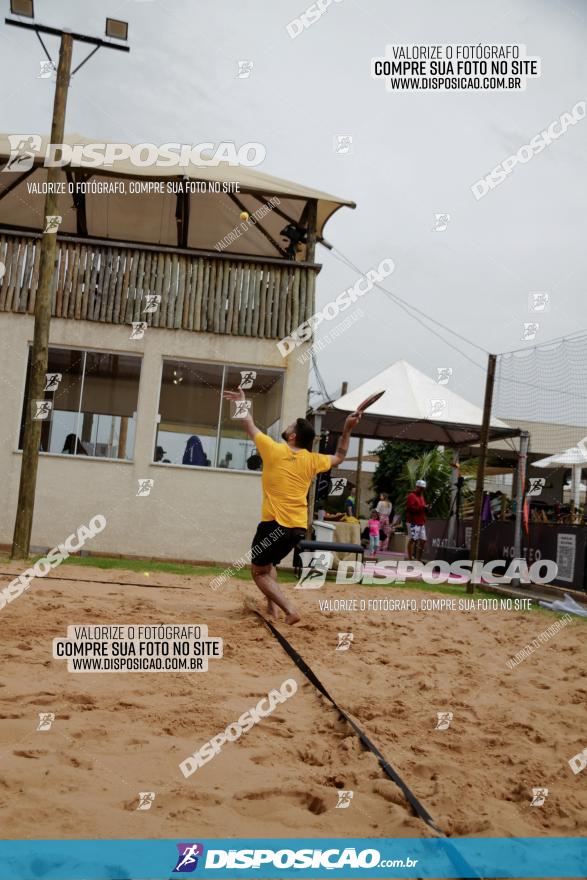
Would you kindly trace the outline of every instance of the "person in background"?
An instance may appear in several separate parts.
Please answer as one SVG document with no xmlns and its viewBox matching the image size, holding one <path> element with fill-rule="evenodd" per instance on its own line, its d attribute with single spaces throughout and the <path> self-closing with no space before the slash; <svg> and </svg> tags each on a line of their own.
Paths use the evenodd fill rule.
<svg viewBox="0 0 587 880">
<path fill-rule="evenodd" d="M 355 516 L 355 510 L 356 500 L 354 495 L 350 494 L 345 501 L 345 514 L 348 516 Z"/>
<path fill-rule="evenodd" d="M 390 517 L 392 510 L 392 504 L 391 504 L 388 493 L 380 493 L 379 500 L 376 509 L 379 515 L 380 525 L 384 535 L 380 549 L 387 552 L 391 533 Z"/>
<path fill-rule="evenodd" d="M 160 446 L 156 446 L 154 461 L 164 463 L 170 463 L 170 460 L 162 457 L 167 454 L 165 450 Z"/>
<path fill-rule="evenodd" d="M 369 534 L 369 541 L 370 551 L 372 555 L 375 555 L 379 547 L 380 535 L 380 520 L 379 515 L 376 509 L 371 510 L 370 518 L 368 522 Z"/>
<path fill-rule="evenodd" d="M 502 503 L 502 494 L 499 490 L 490 494 L 490 505 L 492 517 L 493 520 L 497 520 L 501 519 Z"/>
<path fill-rule="evenodd" d="M 409 538 L 407 550 L 409 560 L 417 559 L 421 561 L 427 538 L 425 525 L 427 504 L 424 495 L 424 490 L 426 487 L 426 481 L 417 479 L 415 488 L 412 492 L 408 494 L 406 501 L 406 519 L 408 526 Z"/>
<path fill-rule="evenodd" d="M 487 526 L 491 522 L 493 518 L 491 508 L 490 499 L 490 495 L 488 491 L 483 491 L 483 496 L 481 512 L 481 523 L 483 527 Z"/>
<path fill-rule="evenodd" d="M 75 433 L 69 433 L 66 437 L 62 451 L 62 454 L 79 455 L 87 455 L 88 453 Z"/>
<path fill-rule="evenodd" d="M 182 463 L 191 466 L 210 466 L 210 462 L 205 453 L 200 438 L 196 435 L 192 435 L 187 442 L 183 456 Z"/>
<path fill-rule="evenodd" d="M 367 525 L 361 532 L 361 544 L 366 551 L 369 546 L 369 526 Z"/>
<path fill-rule="evenodd" d="M 262 468 L 262 461 L 261 456 L 257 453 L 252 453 L 247 460 L 247 469 L 254 471 L 260 471 Z"/>
</svg>

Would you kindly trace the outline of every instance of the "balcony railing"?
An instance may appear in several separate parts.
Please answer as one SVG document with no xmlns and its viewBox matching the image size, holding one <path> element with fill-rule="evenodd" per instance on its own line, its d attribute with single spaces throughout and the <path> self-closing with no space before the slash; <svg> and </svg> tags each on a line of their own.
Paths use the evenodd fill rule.
<svg viewBox="0 0 587 880">
<path fill-rule="evenodd" d="M 59 237 L 58 256 L 52 291 L 52 317 L 120 324 L 144 320 L 149 326 L 243 336 L 279 339 L 310 317 L 314 310 L 315 277 L 319 265 L 271 259 L 240 257 L 118 242 L 98 243 L 86 239 Z M 40 235 L 0 230 L 0 261 L 6 268 L 0 284 L 0 311 L 33 314 L 38 283 L 40 254 Z M 145 313 L 148 293 L 162 297 L 156 311 Z"/>
</svg>

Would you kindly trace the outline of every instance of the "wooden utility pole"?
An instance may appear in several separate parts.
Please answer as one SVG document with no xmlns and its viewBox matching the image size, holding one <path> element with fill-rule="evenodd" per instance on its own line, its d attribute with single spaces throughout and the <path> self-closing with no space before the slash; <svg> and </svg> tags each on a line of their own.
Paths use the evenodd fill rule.
<svg viewBox="0 0 587 880">
<path fill-rule="evenodd" d="M 26 558 L 29 552 L 34 506 L 41 432 L 43 420 L 34 418 L 35 401 L 44 399 L 48 358 L 49 336 L 51 312 L 51 292 L 57 252 L 57 230 L 50 228 L 48 218 L 57 215 L 57 194 L 50 191 L 59 182 L 61 171 L 57 166 L 50 166 L 47 170 L 48 191 L 45 199 L 44 230 L 41 245 L 39 280 L 35 303 L 35 320 L 28 394 L 25 406 L 25 426 L 17 512 L 11 554 L 12 559 Z M 63 32 L 61 38 L 51 133 L 51 145 L 63 144 L 64 139 L 65 117 L 71 68 L 73 41 L 72 34 Z"/>
<path fill-rule="evenodd" d="M 471 560 L 475 561 L 478 557 L 479 549 L 483 500 L 484 475 L 486 463 L 492 403 L 496 364 L 496 355 L 489 354 L 486 381 L 482 424 L 481 428 L 477 471 L 471 544 Z M 467 593 L 474 593 L 474 584 L 471 579 L 467 585 Z"/>
<path fill-rule="evenodd" d="M 35 400 L 44 401 L 48 356 L 51 310 L 51 296 L 56 262 L 58 221 L 48 221 L 49 217 L 57 217 L 57 195 L 51 192 L 52 184 L 60 183 L 60 169 L 52 165 L 47 168 L 48 190 L 45 201 L 43 234 L 41 239 L 39 277 L 35 301 L 33 341 L 27 399 L 25 403 L 25 422 L 18 502 L 11 554 L 12 559 L 26 558 L 29 554 L 35 498 L 40 443 L 43 420 L 35 417 Z M 102 47 L 129 53 L 129 47 L 67 30 L 6 18 L 5 24 L 34 31 L 49 56 L 40 34 L 60 36 L 60 47 L 57 71 L 50 142 L 57 158 L 64 140 L 66 109 L 70 78 Z M 71 72 L 73 42 L 93 45 L 95 49 Z M 116 34 L 107 34 L 115 39 L 127 39 Z M 107 18 L 107 23 L 124 24 Z"/>
</svg>

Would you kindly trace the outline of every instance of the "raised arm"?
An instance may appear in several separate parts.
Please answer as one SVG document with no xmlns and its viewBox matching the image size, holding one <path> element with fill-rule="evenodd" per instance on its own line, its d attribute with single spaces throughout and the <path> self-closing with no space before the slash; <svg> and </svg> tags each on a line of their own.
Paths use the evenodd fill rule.
<svg viewBox="0 0 587 880">
<path fill-rule="evenodd" d="M 344 426 L 342 434 L 339 440 L 335 454 L 330 456 L 331 463 L 332 467 L 337 467 L 345 459 L 347 454 L 352 430 L 356 427 L 361 418 L 362 413 L 356 411 L 347 417 Z"/>
<path fill-rule="evenodd" d="M 243 427 L 250 439 L 254 441 L 257 434 L 260 433 L 260 429 L 255 424 L 251 415 L 249 413 L 246 418 L 242 419 Z M 244 389 L 240 388 L 236 391 L 224 391 L 224 399 L 231 401 L 243 401 L 246 399 Z"/>
</svg>

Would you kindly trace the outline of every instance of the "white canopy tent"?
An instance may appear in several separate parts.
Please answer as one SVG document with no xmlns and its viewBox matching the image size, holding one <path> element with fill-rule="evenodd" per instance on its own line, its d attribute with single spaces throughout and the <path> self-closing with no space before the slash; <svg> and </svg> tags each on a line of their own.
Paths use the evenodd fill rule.
<svg viewBox="0 0 587 880">
<path fill-rule="evenodd" d="M 455 447 L 454 461 L 458 461 L 458 447 L 480 443 L 483 418 L 482 409 L 420 371 L 404 360 L 400 359 L 352 391 L 345 394 L 333 403 L 320 407 L 314 414 L 315 429 L 340 433 L 347 415 L 355 410 L 369 396 L 382 390 L 386 392 L 376 403 L 365 412 L 352 434 L 360 439 L 356 481 L 359 486 L 363 438 L 423 442 Z M 493 417 L 490 421 L 488 441 L 520 435 L 519 430 Z M 456 507 L 451 512 L 448 533 L 448 541 L 453 543 L 458 515 Z M 457 470 L 455 469 L 453 480 L 453 498 L 457 491 Z M 357 490 L 357 508 L 359 508 L 359 490 Z"/>
<path fill-rule="evenodd" d="M 382 390 L 386 392 L 376 404 L 367 410 L 354 432 L 354 436 L 386 440 L 407 440 L 436 443 L 451 446 L 468 445 L 479 441 L 483 416 L 482 409 L 426 375 L 404 360 L 399 360 L 339 399 L 317 410 L 322 416 L 321 428 L 340 433 L 346 416 L 371 394 Z M 516 436 L 521 432 L 496 418 L 491 418 L 489 440 Z"/>
<path fill-rule="evenodd" d="M 575 505 L 579 507 L 581 499 L 581 473 L 583 468 L 587 467 L 587 449 L 582 440 L 579 444 L 564 451 L 539 460 L 532 463 L 532 467 L 545 468 L 571 468 L 572 475 L 571 480 L 571 496 Z"/>
</svg>

